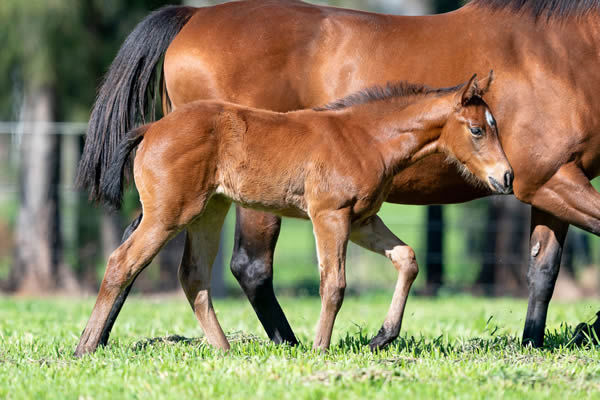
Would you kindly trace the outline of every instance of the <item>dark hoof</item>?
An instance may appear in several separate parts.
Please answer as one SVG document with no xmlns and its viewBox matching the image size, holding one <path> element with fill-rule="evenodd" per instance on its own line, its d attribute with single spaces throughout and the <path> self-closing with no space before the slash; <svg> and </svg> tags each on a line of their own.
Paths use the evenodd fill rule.
<svg viewBox="0 0 600 400">
<path fill-rule="evenodd" d="M 600 312 L 598 312 L 596 321 L 592 324 L 582 323 L 578 324 L 575 329 L 573 337 L 569 343 L 579 346 L 590 343 L 591 344 L 596 345 L 599 343 L 600 333 Z"/>
<path fill-rule="evenodd" d="M 543 339 L 541 340 L 537 340 L 533 338 L 526 338 L 524 337 L 522 341 L 522 346 L 525 347 L 539 348 L 543 347 Z"/>
<path fill-rule="evenodd" d="M 396 339 L 398 335 L 387 331 L 383 326 L 379 331 L 377 335 L 370 341 L 369 346 L 371 351 L 375 351 L 384 349 L 392 342 Z"/>
<path fill-rule="evenodd" d="M 523 333 L 522 342 L 522 346 L 525 347 L 539 348 L 543 347 L 544 339 L 544 334 L 545 322 L 534 319 L 527 319 L 525 325 Z"/>
<path fill-rule="evenodd" d="M 285 337 L 278 332 L 280 331 L 278 331 L 270 337 L 270 338 L 274 344 L 279 345 L 288 345 L 293 347 L 299 345 L 299 343 L 290 328 L 288 335 Z"/>
</svg>

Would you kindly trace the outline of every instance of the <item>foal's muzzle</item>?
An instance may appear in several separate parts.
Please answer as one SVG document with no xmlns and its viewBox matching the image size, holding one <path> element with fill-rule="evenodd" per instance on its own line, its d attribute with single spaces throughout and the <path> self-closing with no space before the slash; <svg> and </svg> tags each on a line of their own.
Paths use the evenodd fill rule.
<svg viewBox="0 0 600 400">
<path fill-rule="evenodd" d="M 514 175 L 512 170 L 506 170 L 503 176 L 503 182 L 501 183 L 493 177 L 489 176 L 488 178 L 491 185 L 497 193 L 502 194 L 509 194 L 513 192 L 513 186 Z"/>
</svg>

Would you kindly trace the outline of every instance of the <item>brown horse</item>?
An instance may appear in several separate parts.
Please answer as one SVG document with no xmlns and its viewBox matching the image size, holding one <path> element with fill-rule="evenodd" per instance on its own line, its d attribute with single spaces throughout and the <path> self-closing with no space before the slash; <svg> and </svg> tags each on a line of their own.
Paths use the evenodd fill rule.
<svg viewBox="0 0 600 400">
<path fill-rule="evenodd" d="M 502 127 L 501 143 L 515 172 L 514 193 L 519 199 L 532 205 L 529 277 L 530 297 L 523 339 L 538 346 L 542 345 L 547 310 L 557 276 L 562 248 L 569 222 L 594 233 L 600 233 L 600 196 L 588 182 L 600 171 L 600 96 L 600 71 L 597 67 L 600 56 L 600 0 L 475 0 L 453 13 L 421 17 L 392 16 L 317 6 L 294 0 L 247 0 L 207 8 L 171 7 L 155 12 L 137 26 L 120 50 L 102 87 L 92 115 L 78 180 L 97 199 L 101 180 L 124 133 L 131 128 L 148 103 L 145 97 L 155 67 L 164 53 L 163 108 L 177 108 L 196 99 L 220 99 L 264 109 L 283 111 L 314 107 L 368 86 L 398 80 L 421 81 L 436 87 L 454 84 L 473 72 L 486 72 L 493 67 L 497 78 L 486 98 Z M 278 216 L 238 207 L 235 243 L 231 268 L 249 298 L 270 338 L 275 341 L 296 341 L 272 290 L 272 259 L 280 225 Z M 438 155 L 432 155 L 397 174 L 387 200 L 396 203 L 425 204 L 460 202 L 489 194 L 467 182 Z M 103 337 L 104 342 L 126 296 L 126 291 L 114 308 Z M 215 238 L 195 239 L 198 246 L 214 249 Z"/>
<path fill-rule="evenodd" d="M 348 240 L 389 258 L 398 272 L 398 280 L 388 315 L 383 325 L 394 337 L 398 335 L 409 290 L 418 272 L 414 251 L 394 235 L 376 215 L 391 189 L 392 180 L 398 172 L 429 154 L 440 153 L 459 164 L 467 177 L 496 193 L 511 193 L 513 172 L 499 143 L 495 121 L 482 97 L 487 88 L 479 89 L 475 76 L 465 85 L 443 90 L 402 83 L 364 90 L 319 109 L 282 113 L 254 109 L 223 102 L 199 101 L 178 109 L 157 122 L 132 131 L 124 140 L 103 183 L 102 196 L 116 206 L 121 206 L 123 169 L 131 151 L 138 146 L 134 167 L 134 177 L 143 207 L 143 218 L 135 231 L 110 257 L 97 302 L 76 351 L 77 355 L 95 350 L 99 343 L 111 310 L 119 296 L 169 239 L 182 229 L 187 228 L 188 242 L 180 275 L 188 300 L 211 345 L 229 350 L 229 344 L 216 318 L 210 296 L 210 272 L 215 253 L 207 254 L 202 246 L 196 246 L 196 237 L 217 236 L 232 201 L 247 207 L 270 211 L 280 216 L 311 218 L 316 241 L 321 279 L 320 290 L 322 305 L 314 348 L 329 348 L 334 321 L 343 299 L 346 285 L 345 258 Z"/>
</svg>

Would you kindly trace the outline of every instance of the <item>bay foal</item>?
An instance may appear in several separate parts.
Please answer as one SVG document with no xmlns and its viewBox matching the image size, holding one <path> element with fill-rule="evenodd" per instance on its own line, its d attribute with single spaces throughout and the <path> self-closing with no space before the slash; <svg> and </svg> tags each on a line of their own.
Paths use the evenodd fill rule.
<svg viewBox="0 0 600 400">
<path fill-rule="evenodd" d="M 182 229 L 187 229 L 188 239 L 179 276 L 185 293 L 211 345 L 228 350 L 229 344 L 217 320 L 210 298 L 210 270 L 216 254 L 196 244 L 208 235 L 217 235 L 232 201 L 247 207 L 269 211 L 285 217 L 311 218 L 316 239 L 320 273 L 322 306 L 314 346 L 322 350 L 329 347 L 334 321 L 342 303 L 346 284 L 345 261 L 348 240 L 389 258 L 399 274 L 391 306 L 379 336 L 385 345 L 398 336 L 408 293 L 418 271 L 414 251 L 393 234 L 376 215 L 391 188 L 393 177 L 403 168 L 432 153 L 441 152 L 461 167 L 466 177 L 498 193 L 511 192 L 512 170 L 499 143 L 495 122 L 482 97 L 491 82 L 491 74 L 484 88 L 480 88 L 475 76 L 466 84 L 444 90 L 403 83 L 367 89 L 318 109 L 283 113 L 259 110 L 224 102 L 200 101 L 180 108 L 158 121 L 134 130 L 122 143 L 102 185 L 103 196 L 116 206 L 121 202 L 123 169 L 130 152 L 137 147 L 134 166 L 134 177 L 143 209 L 143 217 L 134 232 L 110 257 L 95 307 L 76 350 L 77 356 L 97 348 L 109 320 L 109 314 L 117 299 L 166 242 Z"/>
</svg>

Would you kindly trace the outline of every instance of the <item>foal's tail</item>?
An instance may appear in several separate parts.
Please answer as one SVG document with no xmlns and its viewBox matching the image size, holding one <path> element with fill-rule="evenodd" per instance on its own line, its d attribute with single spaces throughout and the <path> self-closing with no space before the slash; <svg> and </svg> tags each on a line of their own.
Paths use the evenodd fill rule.
<svg viewBox="0 0 600 400">
<path fill-rule="evenodd" d="M 150 125 L 146 125 L 137 128 L 127 133 L 119 145 L 113 158 L 106 171 L 104 172 L 99 190 L 99 195 L 107 206 L 114 209 L 120 209 L 123 197 L 124 179 L 125 167 L 132 151 L 139 145 Z"/>
<path fill-rule="evenodd" d="M 152 13 L 139 23 L 126 39 L 114 60 L 99 90 L 90 118 L 85 145 L 77 173 L 76 182 L 77 187 L 88 189 L 91 200 L 102 201 L 104 192 L 100 187 L 106 182 L 105 175 L 112 162 L 114 154 L 125 133 L 141 122 L 144 123 L 155 119 L 155 106 L 160 87 L 157 67 L 161 58 L 174 38 L 195 12 L 196 8 L 179 6 L 166 6 Z"/>
</svg>

